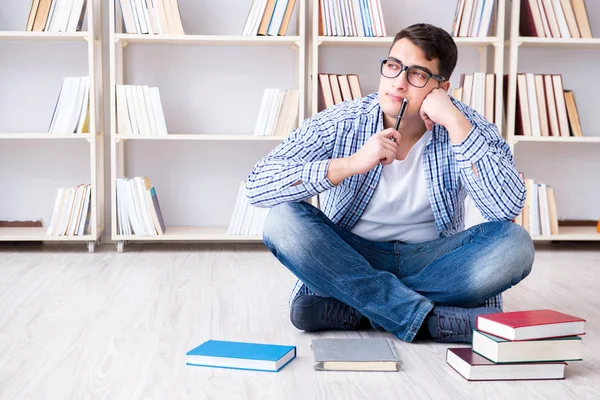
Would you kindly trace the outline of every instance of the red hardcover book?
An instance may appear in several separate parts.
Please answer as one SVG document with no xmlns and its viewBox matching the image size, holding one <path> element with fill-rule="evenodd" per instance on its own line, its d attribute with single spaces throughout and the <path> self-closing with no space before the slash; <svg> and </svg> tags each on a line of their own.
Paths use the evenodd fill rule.
<svg viewBox="0 0 600 400">
<path fill-rule="evenodd" d="M 535 362 L 521 363 L 497 364 L 474 352 L 469 348 L 464 347 L 462 348 L 447 348 L 446 362 L 457 372 L 466 379 L 470 381 L 499 380 L 535 380 L 558 379 L 564 379 L 564 372 L 565 362 L 547 362 L 539 363 Z"/>
<path fill-rule="evenodd" d="M 477 317 L 477 330 L 497 336 L 501 338 L 513 341 L 540 339 L 571 336 L 585 334 L 584 323 L 584 319 L 555 311 L 547 309 L 533 310 L 513 312 L 489 314 L 481 315 Z"/>
</svg>

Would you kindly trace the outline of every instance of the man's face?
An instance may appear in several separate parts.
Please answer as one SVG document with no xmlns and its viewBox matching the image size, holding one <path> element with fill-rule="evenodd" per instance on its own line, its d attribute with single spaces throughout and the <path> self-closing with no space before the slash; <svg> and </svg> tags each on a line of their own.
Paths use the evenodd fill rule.
<svg viewBox="0 0 600 400">
<path fill-rule="evenodd" d="M 422 103 L 426 96 L 434 89 L 440 86 L 439 82 L 432 77 L 427 82 L 424 87 L 420 88 L 414 86 L 409 83 L 407 73 L 407 69 L 398 76 L 394 78 L 390 78 L 380 75 L 379 94 L 379 103 L 384 113 L 389 117 L 395 119 L 397 116 L 403 99 L 407 98 L 408 102 L 408 106 L 403 120 L 413 120 L 420 117 L 419 112 Z M 407 39 L 404 38 L 397 41 L 390 51 L 388 58 L 391 61 L 389 67 L 384 65 L 388 72 L 393 72 L 393 70 L 398 70 L 397 66 L 402 65 L 412 67 L 419 67 L 419 69 L 414 69 L 411 74 L 410 81 L 419 84 L 420 79 L 422 83 L 428 74 L 419 71 L 427 71 L 435 75 L 439 75 L 438 59 L 427 60 L 424 55 L 422 50 Z M 441 87 L 447 90 L 449 83 L 444 81 Z"/>
</svg>

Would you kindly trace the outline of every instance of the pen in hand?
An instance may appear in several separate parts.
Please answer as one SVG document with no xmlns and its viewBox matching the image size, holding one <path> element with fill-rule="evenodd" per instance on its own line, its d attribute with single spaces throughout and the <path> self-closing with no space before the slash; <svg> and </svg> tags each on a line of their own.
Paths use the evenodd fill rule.
<svg viewBox="0 0 600 400">
<path fill-rule="evenodd" d="M 404 98 L 401 105 L 398 116 L 397 117 L 394 129 L 397 131 L 399 127 L 401 120 L 402 119 L 407 107 L 408 101 L 406 98 Z M 393 137 L 392 139 L 395 143 L 395 139 Z"/>
</svg>

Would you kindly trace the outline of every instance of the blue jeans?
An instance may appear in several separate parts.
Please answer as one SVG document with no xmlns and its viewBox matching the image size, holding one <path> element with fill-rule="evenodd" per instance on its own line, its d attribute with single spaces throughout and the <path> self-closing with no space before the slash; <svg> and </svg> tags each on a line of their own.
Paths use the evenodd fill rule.
<svg viewBox="0 0 600 400">
<path fill-rule="evenodd" d="M 337 226 L 320 210 L 305 202 L 291 202 L 273 206 L 266 219 L 263 234 L 265 244 L 281 263 L 312 290 L 321 295 L 333 297 L 356 309 L 372 322 L 404 341 L 411 342 L 434 305 L 469 307 L 475 306 L 517 284 L 530 273 L 534 258 L 534 248 L 529 234 L 519 225 L 509 222 L 489 222 L 477 225 L 452 236 L 418 244 L 399 242 L 379 242 L 367 240 Z"/>
</svg>

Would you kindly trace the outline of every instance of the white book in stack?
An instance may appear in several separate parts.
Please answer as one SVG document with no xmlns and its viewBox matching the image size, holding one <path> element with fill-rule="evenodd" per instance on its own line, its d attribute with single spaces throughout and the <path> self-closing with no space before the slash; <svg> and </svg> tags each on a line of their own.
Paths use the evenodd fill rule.
<svg viewBox="0 0 600 400">
<path fill-rule="evenodd" d="M 150 181 L 145 177 L 122 178 L 118 178 L 116 183 L 117 191 L 117 217 L 118 231 L 120 235 L 137 235 L 150 236 L 163 235 L 166 231 L 158 199 L 155 188 L 151 186 Z"/>
<path fill-rule="evenodd" d="M 120 7 L 123 20 L 124 30 L 126 33 L 139 34 L 181 35 L 185 35 L 178 0 L 119 0 Z"/>
<path fill-rule="evenodd" d="M 49 133 L 61 134 L 84 133 L 88 133 L 89 109 L 89 82 L 88 77 L 69 77 L 64 79 L 54 111 L 49 129 Z"/>
<path fill-rule="evenodd" d="M 167 135 L 168 133 L 158 87 L 152 87 L 137 85 L 116 85 L 117 127 L 119 134 L 132 135 Z"/>
<path fill-rule="evenodd" d="M 299 91 L 294 89 L 265 89 L 261 102 L 258 116 L 255 124 L 254 135 L 265 136 L 275 135 L 280 136 L 287 136 L 296 126 L 298 116 L 299 98 Z"/>
<path fill-rule="evenodd" d="M 90 207 L 91 193 L 91 185 L 86 185 L 82 184 L 74 187 L 64 188 L 58 188 L 51 218 L 47 228 L 47 235 L 54 236 L 65 236 L 84 235 L 89 226 L 89 222 L 91 211 Z"/>
</svg>

